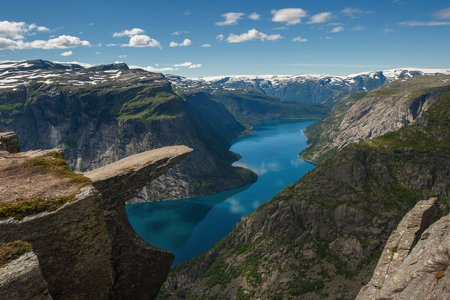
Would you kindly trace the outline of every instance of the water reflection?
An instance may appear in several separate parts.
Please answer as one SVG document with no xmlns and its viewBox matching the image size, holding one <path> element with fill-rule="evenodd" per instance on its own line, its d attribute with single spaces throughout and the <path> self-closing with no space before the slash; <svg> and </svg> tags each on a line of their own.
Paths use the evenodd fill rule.
<svg viewBox="0 0 450 300">
<path fill-rule="evenodd" d="M 255 171 L 259 176 L 258 181 L 252 185 L 209 196 L 173 201 L 133 204 L 127 206 L 129 221 L 138 234 L 151 244 L 168 250 L 175 254 L 175 265 L 202 253 L 206 251 L 231 231 L 241 217 L 250 213 L 263 203 L 270 199 L 286 186 L 293 183 L 315 166 L 300 159 L 298 153 L 306 147 L 306 139 L 302 131 L 312 121 L 287 121 L 262 124 L 254 127 L 254 134 L 240 139 L 234 142 L 230 150 L 240 154 L 242 158 L 236 165 L 247 167 Z"/>
<path fill-rule="evenodd" d="M 127 212 L 130 223 L 144 239 L 150 237 L 152 244 L 164 249 L 174 252 L 185 244 L 191 235 L 196 225 L 202 221 L 210 210 L 215 206 L 236 194 L 246 190 L 249 186 L 230 190 L 213 195 L 179 200 L 142 203 L 131 204 L 127 205 Z"/>
</svg>

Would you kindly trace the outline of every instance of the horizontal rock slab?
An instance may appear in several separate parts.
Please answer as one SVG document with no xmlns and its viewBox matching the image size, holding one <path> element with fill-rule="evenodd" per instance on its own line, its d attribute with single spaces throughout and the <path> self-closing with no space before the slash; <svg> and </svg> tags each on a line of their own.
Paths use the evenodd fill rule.
<svg viewBox="0 0 450 300">
<path fill-rule="evenodd" d="M 156 149 L 132 155 L 110 164 L 85 173 L 83 174 L 92 181 L 94 186 L 102 193 L 114 198 L 123 198 L 129 200 L 138 195 L 144 186 L 163 173 L 170 167 L 176 164 L 185 158 L 185 156 L 194 151 L 190 148 L 185 146 L 170 146 Z"/>
</svg>

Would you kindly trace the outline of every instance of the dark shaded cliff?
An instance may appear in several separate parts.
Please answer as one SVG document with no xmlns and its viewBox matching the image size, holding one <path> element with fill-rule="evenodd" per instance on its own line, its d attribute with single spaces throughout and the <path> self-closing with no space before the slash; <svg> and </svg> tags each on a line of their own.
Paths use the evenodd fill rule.
<svg viewBox="0 0 450 300">
<path fill-rule="evenodd" d="M 411 125 L 373 139 L 346 146 L 333 157 L 329 159 L 251 214 L 240 221 L 232 232 L 206 254 L 182 265 L 173 270 L 165 284 L 165 290 L 161 295 L 161 299 L 206 298 L 253 299 L 263 298 L 278 299 L 349 299 L 355 297 L 362 286 L 368 282 L 382 250 L 391 232 L 405 214 L 417 201 L 436 195 L 446 210 L 449 204 L 450 188 L 450 92 L 437 88 L 439 92 L 430 105 Z"/>
</svg>

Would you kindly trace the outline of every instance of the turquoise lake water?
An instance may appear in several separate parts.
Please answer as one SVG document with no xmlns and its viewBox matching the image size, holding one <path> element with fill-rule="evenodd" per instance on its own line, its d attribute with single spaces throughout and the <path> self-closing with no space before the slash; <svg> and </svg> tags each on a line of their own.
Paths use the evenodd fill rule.
<svg viewBox="0 0 450 300">
<path fill-rule="evenodd" d="M 285 187 L 297 181 L 307 172 L 314 168 L 314 165 L 303 160 L 297 154 L 306 147 L 307 139 L 303 133 L 304 129 L 313 122 L 296 120 L 265 123 L 255 126 L 252 135 L 245 136 L 235 141 L 230 150 L 240 154 L 242 158 L 234 164 L 250 168 L 258 174 L 258 179 L 254 184 L 212 195 L 179 200 L 131 204 L 127 205 L 127 212 L 130 223 L 136 232 L 146 241 L 154 246 L 165 249 L 175 254 L 174 266 L 205 252 L 229 233 L 240 218 L 252 212 L 261 204 L 269 200 Z"/>
</svg>

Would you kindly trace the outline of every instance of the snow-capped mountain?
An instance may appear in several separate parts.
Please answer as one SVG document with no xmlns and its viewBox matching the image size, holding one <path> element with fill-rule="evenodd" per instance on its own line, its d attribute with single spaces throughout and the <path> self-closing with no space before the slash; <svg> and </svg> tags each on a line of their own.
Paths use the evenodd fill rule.
<svg viewBox="0 0 450 300">
<path fill-rule="evenodd" d="M 333 103 L 340 95 L 360 91 L 369 91 L 387 83 L 397 80 L 403 80 L 412 77 L 428 75 L 450 74 L 450 69 L 432 69 L 402 68 L 373 72 L 368 72 L 343 76 L 317 75 L 251 75 L 229 76 L 221 76 L 197 78 L 187 78 L 179 76 L 167 75 L 167 77 L 177 88 L 187 90 L 208 90 L 212 91 L 225 90 L 234 91 L 239 90 L 247 92 L 263 93 L 268 96 L 275 97 L 284 100 L 320 104 Z"/>
</svg>

